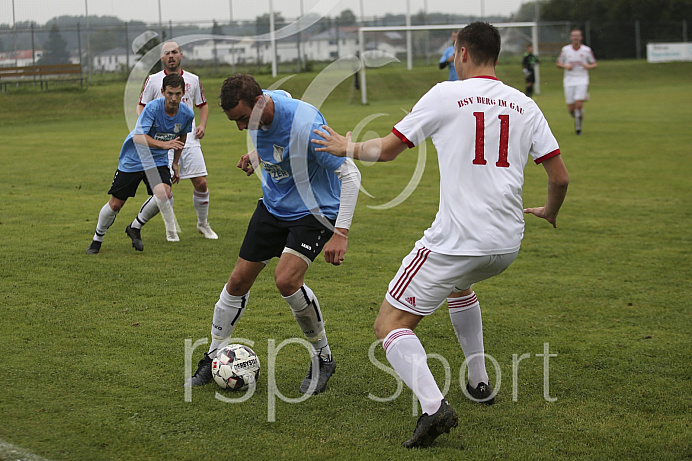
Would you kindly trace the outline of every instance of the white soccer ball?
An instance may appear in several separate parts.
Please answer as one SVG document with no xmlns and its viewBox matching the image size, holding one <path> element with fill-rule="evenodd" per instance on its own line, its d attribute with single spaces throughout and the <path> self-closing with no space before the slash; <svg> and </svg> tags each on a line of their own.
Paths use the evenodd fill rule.
<svg viewBox="0 0 692 461">
<path fill-rule="evenodd" d="M 219 350 L 212 363 L 212 375 L 215 381 L 221 388 L 236 391 L 243 390 L 251 384 L 255 383 L 260 374 L 260 361 L 256 354 L 250 347 L 239 344 L 231 344 Z"/>
</svg>

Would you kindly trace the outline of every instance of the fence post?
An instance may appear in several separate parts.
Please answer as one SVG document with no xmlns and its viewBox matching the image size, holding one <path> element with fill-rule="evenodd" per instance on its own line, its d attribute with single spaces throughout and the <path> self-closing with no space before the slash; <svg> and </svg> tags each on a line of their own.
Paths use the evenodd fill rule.
<svg viewBox="0 0 692 461">
<path fill-rule="evenodd" d="M 641 37 L 640 22 L 637 18 L 637 20 L 635 20 L 635 38 L 636 54 L 636 58 L 637 60 L 641 59 Z"/>
<path fill-rule="evenodd" d="M 683 18 L 682 23 L 683 41 L 683 42 L 687 42 L 688 41 L 687 24 L 687 20 Z"/>
<path fill-rule="evenodd" d="M 81 23 L 77 22 L 77 28 L 78 48 L 79 64 L 83 67 L 82 49 L 81 42 L 81 33 L 80 24 Z"/>
</svg>

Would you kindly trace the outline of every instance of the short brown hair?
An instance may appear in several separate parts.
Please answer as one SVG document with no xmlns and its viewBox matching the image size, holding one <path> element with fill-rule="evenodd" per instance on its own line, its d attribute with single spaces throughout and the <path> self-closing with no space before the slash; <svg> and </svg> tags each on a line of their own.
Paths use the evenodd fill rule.
<svg viewBox="0 0 692 461">
<path fill-rule="evenodd" d="M 177 88 L 182 88 L 184 94 L 185 90 L 185 83 L 184 79 L 181 75 L 177 74 L 169 74 L 164 77 L 162 85 L 162 89 L 165 90 L 166 87 Z"/>
<path fill-rule="evenodd" d="M 251 109 L 254 107 L 255 99 L 263 94 L 262 89 L 258 82 L 250 74 L 240 73 L 229 77 L 223 82 L 219 97 L 219 104 L 224 111 L 232 109 L 238 105 L 239 101 L 245 101 Z"/>
<path fill-rule="evenodd" d="M 459 53 L 462 46 L 466 47 L 473 63 L 478 66 L 490 64 L 495 65 L 499 56 L 501 45 L 501 38 L 497 28 L 486 22 L 477 21 L 470 24 L 460 30 L 456 40 L 455 52 Z"/>
</svg>

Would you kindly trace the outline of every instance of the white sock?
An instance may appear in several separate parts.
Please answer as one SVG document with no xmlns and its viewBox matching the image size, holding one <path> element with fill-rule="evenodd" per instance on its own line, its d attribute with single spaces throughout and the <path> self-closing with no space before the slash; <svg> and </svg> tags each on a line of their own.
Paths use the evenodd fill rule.
<svg viewBox="0 0 692 461">
<path fill-rule="evenodd" d="M 413 391 L 420 403 L 422 412 L 432 416 L 439 409 L 443 396 L 427 364 L 427 355 L 421 343 L 413 331 L 409 329 L 397 329 L 390 332 L 383 341 L 383 346 L 388 361 L 407 386 Z"/>
<path fill-rule="evenodd" d="M 581 130 L 582 120 L 583 114 L 583 110 L 579 109 L 575 111 L 575 129 L 577 130 Z"/>
<path fill-rule="evenodd" d="M 172 195 L 166 200 L 162 200 L 155 196 L 154 195 L 154 199 L 162 215 L 164 221 L 165 227 L 167 232 L 177 232 L 175 217 L 172 206 L 174 201 Z"/>
<path fill-rule="evenodd" d="M 219 301 L 216 303 L 214 311 L 211 332 L 212 341 L 209 350 L 210 354 L 219 349 L 228 345 L 235 326 L 244 313 L 249 296 L 249 292 L 242 296 L 236 296 L 229 294 L 225 285 L 220 295 Z"/>
<path fill-rule="evenodd" d="M 319 355 L 324 358 L 328 359 L 331 357 L 331 353 L 324 328 L 324 323 L 319 304 L 312 290 L 304 284 L 302 287 L 293 294 L 287 297 L 283 297 L 290 306 L 295 318 L 306 338 L 312 345 L 314 353 Z"/>
<path fill-rule="evenodd" d="M 480 306 L 474 291 L 470 295 L 457 298 L 447 298 L 448 303 L 450 318 L 457 337 L 467 361 L 468 371 L 468 379 L 469 385 L 475 389 L 480 382 L 489 383 L 485 363 L 482 320 Z"/>
<path fill-rule="evenodd" d="M 107 202 L 100 211 L 95 233 L 93 239 L 94 241 L 102 242 L 106 232 L 113 223 L 119 211 L 114 211 Z"/>
<path fill-rule="evenodd" d="M 198 223 L 202 224 L 207 223 L 209 206 L 209 191 L 202 193 L 197 191 L 193 189 L 193 204 L 197 214 Z"/>
<path fill-rule="evenodd" d="M 135 220 L 131 223 L 131 227 L 137 229 L 141 229 L 148 221 L 159 213 L 159 208 L 154 197 L 155 196 L 150 196 L 143 204 Z"/>
</svg>

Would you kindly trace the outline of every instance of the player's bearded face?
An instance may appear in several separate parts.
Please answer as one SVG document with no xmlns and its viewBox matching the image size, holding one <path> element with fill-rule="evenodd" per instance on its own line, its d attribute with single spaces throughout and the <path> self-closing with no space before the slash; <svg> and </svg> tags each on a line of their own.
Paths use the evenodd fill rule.
<svg viewBox="0 0 692 461">
<path fill-rule="evenodd" d="M 182 52 L 178 48 L 163 50 L 161 60 L 165 67 L 169 70 L 173 70 L 177 69 L 180 65 L 182 58 Z"/>
</svg>

